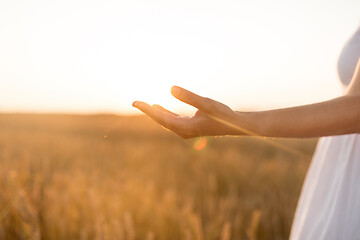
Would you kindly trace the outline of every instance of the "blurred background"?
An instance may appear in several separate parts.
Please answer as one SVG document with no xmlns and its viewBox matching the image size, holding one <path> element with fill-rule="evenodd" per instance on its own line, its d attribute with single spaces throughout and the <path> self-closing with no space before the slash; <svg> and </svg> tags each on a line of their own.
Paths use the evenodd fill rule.
<svg viewBox="0 0 360 240">
<path fill-rule="evenodd" d="M 186 107 L 172 99 L 169 92 L 170 87 L 175 84 L 207 96 L 218 99 L 237 109 L 259 109 L 290 106 L 328 99 L 340 95 L 342 89 L 337 80 L 336 61 L 342 47 L 359 23 L 360 2 L 353 0 L 316 0 L 292 1 L 278 0 L 269 2 L 264 0 L 248 1 L 203 1 L 197 0 L 171 1 L 157 0 L 151 1 L 77 0 L 49 1 L 43 0 L 27 1 L 0 1 L 0 110 L 8 112 L 106 112 L 126 114 L 138 113 L 131 109 L 131 101 L 142 100 L 161 104 L 174 110 L 189 111 Z"/>
<path fill-rule="evenodd" d="M 0 239 L 56 239 L 173 240 L 288 239 L 293 217 L 303 181 L 318 139 L 276 139 L 248 137 L 197 138 L 185 141 L 165 130 L 131 107 L 132 101 L 139 100 L 160 104 L 175 111 L 190 114 L 195 110 L 174 100 L 169 93 L 170 87 L 175 84 L 205 96 L 217 99 L 236 109 L 266 109 L 298 105 L 325 100 L 341 95 L 343 89 L 338 80 L 336 69 L 337 58 L 345 42 L 359 24 L 360 2 L 355 0 L 251 1 L 216 1 L 184 0 L 180 1 L 70 0 L 55 1 L 35 0 L 0 1 Z"/>
</svg>

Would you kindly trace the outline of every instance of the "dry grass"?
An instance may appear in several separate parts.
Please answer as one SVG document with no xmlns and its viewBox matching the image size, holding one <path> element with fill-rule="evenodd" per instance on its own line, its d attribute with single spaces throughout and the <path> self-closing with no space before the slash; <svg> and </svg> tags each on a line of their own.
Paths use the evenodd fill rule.
<svg viewBox="0 0 360 240">
<path fill-rule="evenodd" d="M 107 115 L 80 116 L 64 115 L 0 115 L 0 239 L 62 239 L 177 240 L 280 239 L 287 239 L 304 175 L 310 159 L 281 150 L 254 138 L 210 138 L 204 151 L 196 151 L 193 147 L 194 140 L 185 141 L 162 129 L 144 117 L 123 117 Z M 317 140 L 286 140 L 280 142 L 311 155 Z"/>
</svg>

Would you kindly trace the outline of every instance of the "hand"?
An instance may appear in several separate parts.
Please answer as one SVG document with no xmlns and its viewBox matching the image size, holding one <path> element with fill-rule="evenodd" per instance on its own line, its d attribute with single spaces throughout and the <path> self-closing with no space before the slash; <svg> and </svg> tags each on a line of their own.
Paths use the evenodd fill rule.
<svg viewBox="0 0 360 240">
<path fill-rule="evenodd" d="M 233 111 L 227 106 L 214 100 L 208 98 L 202 97 L 182 88 L 175 86 L 173 86 L 171 90 L 172 95 L 181 101 L 193 106 L 198 109 L 193 117 L 188 117 L 180 116 L 158 105 L 150 105 L 146 103 L 138 101 L 133 102 L 133 106 L 137 108 L 149 116 L 154 120 L 166 128 L 174 132 L 183 138 L 189 138 L 201 136 L 229 135 L 240 134 L 244 134 L 244 130 L 236 125 L 238 118 L 241 117 L 241 113 Z"/>
</svg>

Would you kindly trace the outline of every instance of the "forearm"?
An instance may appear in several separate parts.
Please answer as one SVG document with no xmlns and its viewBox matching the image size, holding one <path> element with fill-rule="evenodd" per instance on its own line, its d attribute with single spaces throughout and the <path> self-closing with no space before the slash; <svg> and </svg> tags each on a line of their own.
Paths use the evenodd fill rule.
<svg viewBox="0 0 360 240">
<path fill-rule="evenodd" d="M 271 137 L 315 137 L 356 133 L 360 133 L 360 95 L 345 95 L 345 96 L 324 102 L 301 106 L 296 107 L 243 114 L 239 117 L 243 119 L 246 118 L 244 127 L 248 128 L 248 135 L 252 134 L 257 135 Z"/>
<path fill-rule="evenodd" d="M 198 109 L 197 113 L 192 117 L 182 117 L 159 106 L 151 106 L 146 103 L 138 101 L 133 102 L 133 106 L 138 108 L 164 127 L 173 131 L 183 138 L 188 138 L 202 136 L 237 135 L 244 135 L 274 137 L 315 137 L 356 133 L 360 133 L 360 61 L 351 83 L 345 96 L 319 103 L 289 108 L 256 112 L 235 112 L 227 106 L 217 101 L 197 95 L 185 89 L 175 86 L 171 90 L 172 94 L 178 99 Z"/>
</svg>

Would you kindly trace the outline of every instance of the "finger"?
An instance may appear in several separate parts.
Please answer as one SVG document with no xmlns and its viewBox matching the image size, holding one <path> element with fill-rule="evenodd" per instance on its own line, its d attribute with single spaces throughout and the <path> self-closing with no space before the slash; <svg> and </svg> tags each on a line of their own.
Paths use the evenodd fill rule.
<svg viewBox="0 0 360 240">
<path fill-rule="evenodd" d="M 153 107 L 148 104 L 144 102 L 137 101 L 133 103 L 133 106 L 137 108 L 144 113 L 160 124 L 169 129 L 176 129 L 176 117 L 164 111 L 162 111 L 157 108 Z"/>
<path fill-rule="evenodd" d="M 199 109 L 201 109 L 206 99 L 203 97 L 189 91 L 183 88 L 177 86 L 173 86 L 171 89 L 171 92 L 173 96 L 181 101 L 193 106 Z"/>
<path fill-rule="evenodd" d="M 213 116 L 224 117 L 225 117 L 230 114 L 231 116 L 232 111 L 229 107 L 219 102 L 212 99 L 200 96 L 187 90 L 177 86 L 173 86 L 171 90 L 172 95 L 181 101 L 193 106 L 206 113 Z"/>
<path fill-rule="evenodd" d="M 178 117 L 179 115 L 168 110 L 157 104 L 155 104 L 151 106 L 154 106 L 152 107 L 159 109 L 161 111 L 163 111 L 174 116 Z"/>
</svg>

